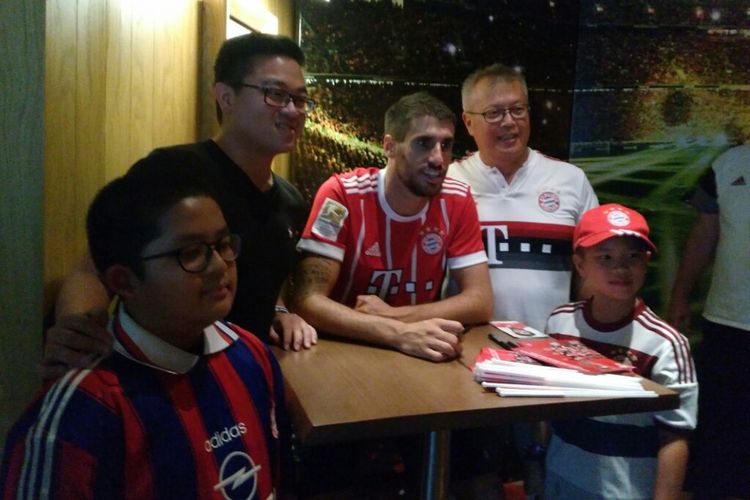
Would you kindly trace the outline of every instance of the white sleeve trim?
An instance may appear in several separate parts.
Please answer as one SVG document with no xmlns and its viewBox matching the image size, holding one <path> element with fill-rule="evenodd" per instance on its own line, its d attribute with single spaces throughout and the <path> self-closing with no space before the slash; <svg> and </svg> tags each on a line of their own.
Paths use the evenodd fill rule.
<svg viewBox="0 0 750 500">
<path fill-rule="evenodd" d="M 297 251 L 303 251 L 329 258 L 333 259 L 339 262 L 343 262 L 345 253 L 343 249 L 334 245 L 307 238 L 303 238 L 297 243 Z"/>
<path fill-rule="evenodd" d="M 488 261 L 487 256 L 484 250 L 482 250 L 470 254 L 449 258 L 448 257 L 447 264 L 448 269 L 459 269 L 487 262 Z"/>
</svg>

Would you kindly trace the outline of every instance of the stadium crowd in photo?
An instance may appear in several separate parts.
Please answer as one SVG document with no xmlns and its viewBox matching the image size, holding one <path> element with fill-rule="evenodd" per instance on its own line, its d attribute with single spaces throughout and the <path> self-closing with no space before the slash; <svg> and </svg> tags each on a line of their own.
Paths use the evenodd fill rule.
<svg viewBox="0 0 750 500">
<path fill-rule="evenodd" d="M 294 154 L 294 180 L 305 196 L 312 197 L 320 183 L 331 174 L 359 165 L 383 165 L 381 143 L 383 111 L 401 95 L 423 88 L 461 112 L 460 83 L 474 68 L 499 61 L 524 73 L 529 84 L 532 127 L 530 145 L 552 156 L 573 161 L 586 171 L 602 202 L 616 201 L 636 207 L 653 217 L 667 253 L 679 251 L 693 215 L 683 201 L 711 160 L 731 145 L 740 143 L 750 135 L 750 12 L 747 2 L 733 0 L 709 3 L 668 1 L 644 2 L 542 0 L 511 2 L 449 1 L 420 1 L 304 0 L 300 5 L 299 28 L 300 42 L 307 55 L 308 84 L 319 106 L 308 119 L 305 133 Z M 657 306 L 666 294 L 657 263 L 644 293 Z M 460 157 L 476 148 L 461 125 L 457 126 L 454 156 Z"/>
</svg>

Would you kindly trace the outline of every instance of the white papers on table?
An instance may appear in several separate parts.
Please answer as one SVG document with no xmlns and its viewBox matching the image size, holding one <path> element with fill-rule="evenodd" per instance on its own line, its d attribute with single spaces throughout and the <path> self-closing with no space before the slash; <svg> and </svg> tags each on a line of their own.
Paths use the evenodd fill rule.
<svg viewBox="0 0 750 500">
<path fill-rule="evenodd" d="M 573 370 L 547 366 L 535 365 L 499 360 L 487 360 L 476 364 L 474 369 L 475 377 L 484 387 L 493 388 L 501 396 L 558 397 L 658 397 L 653 391 L 644 390 L 638 377 L 609 374 L 586 374 Z"/>
</svg>

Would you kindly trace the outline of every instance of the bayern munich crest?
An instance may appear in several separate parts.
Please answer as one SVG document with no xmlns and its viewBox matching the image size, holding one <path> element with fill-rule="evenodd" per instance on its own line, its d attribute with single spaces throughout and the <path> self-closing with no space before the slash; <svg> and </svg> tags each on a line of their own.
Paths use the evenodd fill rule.
<svg viewBox="0 0 750 500">
<path fill-rule="evenodd" d="M 615 209 L 607 213 L 607 221 L 612 225 L 618 227 L 622 227 L 630 225 L 630 218 L 628 214 L 619 209 Z"/>
<path fill-rule="evenodd" d="M 438 228 L 425 228 L 420 232 L 421 242 L 421 247 L 424 252 L 430 255 L 434 255 L 438 253 L 443 249 L 444 241 L 444 233 Z"/>
<path fill-rule="evenodd" d="M 545 191 L 540 194 L 538 198 L 538 203 L 541 209 L 547 212 L 551 213 L 557 211 L 560 207 L 560 200 L 559 196 L 555 193 L 551 191 Z"/>
</svg>

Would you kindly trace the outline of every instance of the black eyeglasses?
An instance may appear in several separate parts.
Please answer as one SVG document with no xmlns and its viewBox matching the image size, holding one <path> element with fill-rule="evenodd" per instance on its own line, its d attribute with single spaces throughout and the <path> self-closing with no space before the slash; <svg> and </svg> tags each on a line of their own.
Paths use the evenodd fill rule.
<svg viewBox="0 0 750 500">
<path fill-rule="evenodd" d="M 213 243 L 202 242 L 190 244 L 174 250 L 142 257 L 138 260 L 145 261 L 165 257 L 175 257 L 184 271 L 191 273 L 198 273 L 206 271 L 215 251 L 226 262 L 233 262 L 238 258 L 241 246 L 241 239 L 239 235 L 234 234 L 230 234 Z"/>
<path fill-rule="evenodd" d="M 275 107 L 286 107 L 291 102 L 298 111 L 304 113 L 310 113 L 315 107 L 316 103 L 313 99 L 303 95 L 295 95 L 279 88 L 253 85 L 253 84 L 240 83 L 240 87 L 246 87 L 256 89 L 262 92 L 264 96 L 264 100 L 266 104 Z"/>
<path fill-rule="evenodd" d="M 487 123 L 494 123 L 501 122 L 508 113 L 514 120 L 526 118 L 530 109 L 529 105 L 515 105 L 513 106 L 504 108 L 502 107 L 491 108 L 483 112 L 478 112 L 464 111 L 468 114 L 482 115 L 484 119 Z"/>
</svg>

